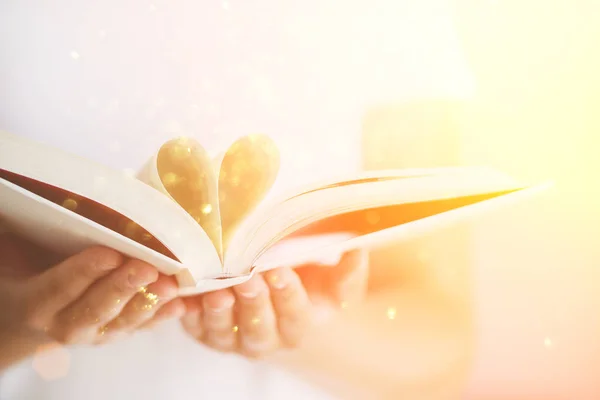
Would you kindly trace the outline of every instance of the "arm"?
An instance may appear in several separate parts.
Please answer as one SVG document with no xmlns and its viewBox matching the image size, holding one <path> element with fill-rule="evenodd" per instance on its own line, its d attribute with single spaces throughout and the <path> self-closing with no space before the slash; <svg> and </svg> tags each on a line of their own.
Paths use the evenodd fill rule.
<svg viewBox="0 0 600 400">
<path fill-rule="evenodd" d="M 374 252 L 370 256 L 369 293 L 364 303 L 347 309 L 326 326 L 316 328 L 300 350 L 284 355 L 278 355 L 277 361 L 318 384 L 325 385 L 342 396 L 361 398 L 362 394 L 373 396 L 376 389 L 382 397 L 397 398 L 401 395 L 413 398 L 432 390 L 444 390 L 450 393 L 461 389 L 469 360 L 471 339 L 470 264 L 467 255 L 468 236 L 466 227 L 456 226 L 425 237 Z M 440 102 L 425 102 L 374 110 L 365 117 L 363 134 L 364 166 L 368 169 L 456 165 L 460 163 L 460 132 L 458 128 L 460 111 L 455 104 Z"/>
</svg>

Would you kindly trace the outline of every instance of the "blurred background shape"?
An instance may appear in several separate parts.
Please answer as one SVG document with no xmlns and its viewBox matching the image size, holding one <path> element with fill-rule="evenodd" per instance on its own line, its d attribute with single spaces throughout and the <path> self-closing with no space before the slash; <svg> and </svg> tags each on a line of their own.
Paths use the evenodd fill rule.
<svg viewBox="0 0 600 400">
<path fill-rule="evenodd" d="M 478 326 L 475 364 L 467 399 L 600 399 L 600 313 L 600 137 L 600 55 L 598 51 L 600 3 L 593 1 L 485 1 L 457 0 L 456 5 L 457 25 L 469 64 L 475 76 L 477 92 L 464 120 L 466 158 L 473 162 L 494 165 L 520 178 L 531 180 L 553 179 L 557 185 L 553 191 L 534 201 L 483 219 L 479 224 L 476 251 L 478 265 L 475 288 Z"/>
</svg>

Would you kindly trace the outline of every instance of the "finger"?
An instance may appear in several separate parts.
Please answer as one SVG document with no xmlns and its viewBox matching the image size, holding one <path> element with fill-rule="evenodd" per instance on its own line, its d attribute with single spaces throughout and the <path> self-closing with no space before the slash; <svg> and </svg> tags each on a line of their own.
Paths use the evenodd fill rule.
<svg viewBox="0 0 600 400">
<path fill-rule="evenodd" d="M 183 300 L 180 298 L 175 298 L 158 309 L 155 313 L 151 320 L 145 322 L 141 325 L 137 327 L 137 330 L 150 330 L 156 328 L 160 325 L 170 320 L 183 317 L 186 309 Z M 129 332 L 122 330 L 112 330 L 108 328 L 105 333 L 96 337 L 95 344 L 107 344 L 118 340 L 121 338 L 126 337 Z"/>
<path fill-rule="evenodd" d="M 202 341 L 207 345 L 221 351 L 234 351 L 237 346 L 237 341 L 235 327 L 235 320 L 234 311 L 235 297 L 230 289 L 224 289 L 205 294 L 202 299 L 202 324 L 203 334 Z"/>
<path fill-rule="evenodd" d="M 360 250 L 356 250 L 347 253 L 342 257 L 338 266 L 332 270 L 333 274 L 330 278 L 330 283 L 335 300 L 343 307 L 360 301 L 366 293 L 368 282 L 368 252 Z"/>
<path fill-rule="evenodd" d="M 64 261 L 32 279 L 27 296 L 28 314 L 34 325 L 41 325 L 40 329 L 59 311 L 78 299 L 93 283 L 109 274 L 123 264 L 124 258 L 116 251 L 101 247 L 95 247 L 86 250 Z"/>
<path fill-rule="evenodd" d="M 236 296 L 236 319 L 239 327 L 238 338 L 238 344 L 242 353 L 251 357 L 258 357 L 269 353 L 276 349 L 279 345 L 279 338 L 275 312 L 271 303 L 270 294 L 268 286 L 261 275 L 255 275 L 248 281 L 233 287 L 233 290 Z"/>
<path fill-rule="evenodd" d="M 132 330 L 153 318 L 163 305 L 175 298 L 178 292 L 178 285 L 173 277 L 164 275 L 160 275 L 157 281 L 140 290 L 127 304 L 117 318 L 108 323 L 107 328 L 110 331 L 118 329 L 121 330 Z"/>
<path fill-rule="evenodd" d="M 70 343 L 76 343 L 89 340 L 90 336 L 98 332 L 99 328 L 104 326 L 119 315 L 127 304 L 141 288 L 157 280 L 159 275 L 155 268 L 139 260 L 131 260 L 115 271 L 92 285 L 88 291 L 84 293 L 80 299 L 60 312 L 57 316 L 53 332 L 58 335 L 58 339 Z M 103 329 L 99 334 L 103 334 L 107 331 Z"/>
<path fill-rule="evenodd" d="M 187 333 L 194 338 L 201 341 L 203 337 L 202 305 L 203 295 L 193 296 L 182 298 L 185 306 L 185 313 L 181 319 L 182 326 Z"/>
<path fill-rule="evenodd" d="M 161 306 L 155 313 L 151 320 L 147 321 L 138 327 L 138 329 L 151 329 L 170 319 L 179 318 L 185 316 L 186 308 L 184 303 L 181 298 L 176 298 Z"/>
<path fill-rule="evenodd" d="M 202 308 L 203 295 L 199 295 L 195 296 L 191 296 L 181 297 L 184 302 L 186 309 L 186 313 L 190 313 L 199 312 L 203 309 Z"/>
<path fill-rule="evenodd" d="M 265 279 L 270 288 L 271 298 L 274 309 L 276 314 L 281 341 L 288 346 L 297 346 L 300 342 L 310 324 L 310 315 L 309 310 L 310 304 L 308 296 L 298 275 L 292 270 L 288 268 L 280 268 L 280 269 L 269 271 L 265 273 Z"/>
</svg>

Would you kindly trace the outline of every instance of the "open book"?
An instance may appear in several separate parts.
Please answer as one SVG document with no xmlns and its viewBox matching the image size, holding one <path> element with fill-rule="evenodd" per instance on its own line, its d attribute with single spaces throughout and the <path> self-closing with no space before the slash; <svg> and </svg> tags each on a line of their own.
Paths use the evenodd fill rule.
<svg viewBox="0 0 600 400">
<path fill-rule="evenodd" d="M 163 273 L 176 276 L 182 295 L 214 290 L 240 283 L 256 272 L 279 266 L 292 266 L 312 262 L 320 262 L 354 248 L 378 246 L 432 229 L 487 208 L 535 191 L 541 187 L 519 185 L 507 176 L 487 168 L 451 168 L 365 172 L 313 184 L 274 196 L 268 195 L 278 174 L 280 160 L 277 148 L 267 136 L 255 135 L 240 138 L 220 158 L 211 158 L 198 142 L 181 137 L 165 143 L 136 176 L 112 169 L 39 143 L 6 133 L 0 133 L 0 225 L 56 252 L 69 255 L 91 245 L 104 245 L 154 265 Z"/>
</svg>

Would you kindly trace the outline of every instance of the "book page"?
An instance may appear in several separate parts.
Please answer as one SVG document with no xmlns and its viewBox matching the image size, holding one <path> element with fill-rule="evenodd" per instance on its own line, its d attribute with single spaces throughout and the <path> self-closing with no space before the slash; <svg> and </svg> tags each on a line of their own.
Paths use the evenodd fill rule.
<svg viewBox="0 0 600 400">
<path fill-rule="evenodd" d="M 351 181 L 339 182 L 313 188 L 275 204 L 270 204 L 262 216 L 258 214 L 237 232 L 232 243 L 232 251 L 226 255 L 226 269 L 230 265 L 246 265 L 253 262 L 262 255 L 264 251 L 282 239 L 305 227 L 327 219 L 331 223 L 330 217 L 343 214 L 344 218 L 331 225 L 329 230 L 324 230 L 315 234 L 329 234 L 342 232 L 362 236 L 440 214 L 448 211 L 491 199 L 523 188 L 508 177 L 491 170 L 474 168 L 470 169 L 460 168 L 427 175 L 413 174 L 408 176 L 401 173 L 382 173 L 377 177 L 369 173 L 356 177 Z M 360 220 L 368 224 L 359 224 Z M 380 226 L 383 222 L 388 226 Z M 371 230 L 364 230 L 365 226 Z"/>
<path fill-rule="evenodd" d="M 255 134 L 241 137 L 237 140 L 224 152 L 217 157 L 211 158 L 201 145 L 193 139 L 184 137 L 174 139 L 162 145 L 157 154 L 149 160 L 138 175 L 138 179 L 159 190 L 181 206 L 202 228 L 208 234 L 222 259 L 230 240 L 238 227 L 261 202 L 269 191 L 276 179 L 279 168 L 279 152 L 273 141 L 266 135 Z"/>
<path fill-rule="evenodd" d="M 153 187 L 170 198 L 192 217 L 195 222 L 206 232 L 222 261 L 223 254 L 221 213 L 219 207 L 218 178 L 213 166 L 213 162 L 203 147 L 193 139 L 183 137 L 170 140 L 161 146 L 156 155 L 152 157 L 138 174 L 137 178 Z"/>
<path fill-rule="evenodd" d="M 46 230 L 61 232 L 66 235 L 54 237 L 53 245 L 60 246 L 62 242 L 66 248 L 77 248 L 85 238 L 90 244 L 101 244 L 115 248 L 130 256 L 144 260 L 150 258 L 161 271 L 167 274 L 173 274 L 176 268 L 180 271 L 187 270 L 191 278 L 186 280 L 186 284 L 220 274 L 222 264 L 208 237 L 189 215 L 170 199 L 137 179 L 90 161 L 47 146 L 0 131 L 0 169 L 6 173 L 0 180 L 0 212 L 4 213 L 3 219 L 10 219 L 9 225 L 21 224 L 25 236 L 35 240 L 41 240 L 40 235 Z M 86 199 L 109 209 L 133 222 L 144 230 L 133 229 L 132 236 L 148 233 L 174 255 L 177 261 L 133 240 L 125 231 L 113 230 L 104 225 L 78 214 L 73 202 Z M 80 198 L 67 198 L 53 202 L 48 198 L 57 191 L 46 192 L 47 199 L 41 196 L 45 193 L 29 191 L 40 187 L 39 182 Z M 26 186 L 22 180 L 9 182 L 7 173 L 28 179 L 38 186 Z M 26 204 L 32 209 L 31 213 L 21 205 Z M 70 247 L 68 242 L 72 239 L 77 243 Z M 123 229 L 129 229 L 126 223 Z M 33 221 L 31 215 L 37 216 Z"/>
<path fill-rule="evenodd" d="M 280 157 L 279 152 L 275 144 L 268 136 L 255 134 L 243 137 L 233 143 L 220 159 L 219 168 L 218 188 L 223 237 L 223 245 L 226 250 L 233 235 L 242 223 L 257 207 L 261 203 L 272 187 L 278 175 L 280 164 Z"/>
<path fill-rule="evenodd" d="M 488 212 L 523 201 L 552 187 L 551 181 L 541 184 L 505 192 L 498 192 L 494 194 L 465 197 L 461 199 L 459 204 L 452 205 L 455 199 L 442 200 L 437 206 L 446 205 L 443 209 L 434 210 L 427 207 L 421 208 L 421 213 L 413 216 L 407 215 L 399 221 L 396 217 L 395 224 L 393 219 L 384 224 L 375 223 L 378 212 L 390 212 L 401 215 L 404 205 L 383 207 L 384 209 L 363 210 L 345 215 L 334 216 L 307 226 L 293 233 L 283 241 L 324 236 L 333 239 L 323 246 L 316 246 L 309 250 L 312 258 L 317 259 L 335 254 L 342 254 L 353 249 L 373 249 L 424 235 L 436 229 L 442 229 L 446 226 L 474 218 Z M 331 233 L 352 221 L 357 221 L 358 229 L 350 231 L 343 236 Z M 266 251 L 264 256 L 259 257 L 257 264 L 261 266 L 263 257 L 269 259 L 270 251 L 276 251 L 279 245 L 273 247 Z M 406 205 L 418 210 L 422 204 L 416 203 Z M 385 221 L 385 214 L 379 221 Z M 293 260 L 290 254 L 287 259 Z M 422 213 L 427 210 L 432 212 Z"/>
</svg>

